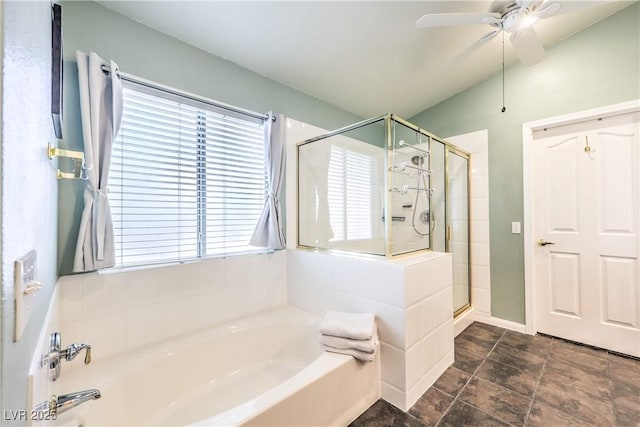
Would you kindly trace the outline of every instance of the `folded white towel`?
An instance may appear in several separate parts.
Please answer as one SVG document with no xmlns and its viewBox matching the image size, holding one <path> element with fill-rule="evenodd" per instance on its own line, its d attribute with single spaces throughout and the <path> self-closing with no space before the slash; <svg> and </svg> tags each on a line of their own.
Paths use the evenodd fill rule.
<svg viewBox="0 0 640 427">
<path fill-rule="evenodd" d="M 368 313 L 347 313 L 343 312 L 327 311 L 324 317 L 320 323 L 319 330 L 321 334 L 353 339 L 358 340 L 369 340 L 375 333 L 375 318 L 374 314 Z"/>
<path fill-rule="evenodd" d="M 321 347 L 326 351 L 341 354 L 353 356 L 355 358 L 360 360 L 369 362 L 375 360 L 375 353 L 369 353 L 360 351 L 353 349 L 341 349 L 330 346 L 321 343 Z"/>
<path fill-rule="evenodd" d="M 377 333 L 371 338 L 367 340 L 357 340 L 322 334 L 321 337 L 321 343 L 339 349 L 352 349 L 368 353 L 373 353 L 375 350 L 378 343 Z"/>
</svg>

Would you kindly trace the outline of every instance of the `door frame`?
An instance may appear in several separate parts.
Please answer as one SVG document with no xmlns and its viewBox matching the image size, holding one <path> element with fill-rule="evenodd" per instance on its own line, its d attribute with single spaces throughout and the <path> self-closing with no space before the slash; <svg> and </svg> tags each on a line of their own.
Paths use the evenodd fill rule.
<svg viewBox="0 0 640 427">
<path fill-rule="evenodd" d="M 523 133 L 523 189 L 524 253 L 525 303 L 525 332 L 532 335 L 537 332 L 535 291 L 534 287 L 535 281 L 534 265 L 535 245 L 534 226 L 533 222 L 535 206 L 534 202 L 533 179 L 533 133 L 537 130 L 593 120 L 598 118 L 640 111 L 640 99 L 606 106 L 543 119 L 524 123 L 522 127 Z"/>
</svg>

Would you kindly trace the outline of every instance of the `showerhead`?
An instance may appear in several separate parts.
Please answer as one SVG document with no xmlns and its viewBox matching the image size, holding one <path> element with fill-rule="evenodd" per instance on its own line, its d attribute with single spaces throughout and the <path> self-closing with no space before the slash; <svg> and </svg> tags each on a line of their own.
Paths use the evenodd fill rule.
<svg viewBox="0 0 640 427">
<path fill-rule="evenodd" d="M 424 162 L 424 156 L 418 155 L 416 155 L 411 158 L 411 162 L 416 166 L 422 166 Z"/>
</svg>

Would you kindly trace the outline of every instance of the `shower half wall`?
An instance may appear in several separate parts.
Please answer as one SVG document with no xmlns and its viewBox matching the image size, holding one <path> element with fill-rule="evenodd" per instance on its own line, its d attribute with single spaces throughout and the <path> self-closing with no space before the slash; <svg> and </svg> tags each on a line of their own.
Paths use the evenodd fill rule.
<svg viewBox="0 0 640 427">
<path fill-rule="evenodd" d="M 469 154 L 444 140 L 392 114 L 387 114 L 309 139 L 297 144 L 298 247 L 319 250 L 343 251 L 391 257 L 433 250 L 452 253 L 454 266 L 454 313 L 460 313 L 470 306 L 469 234 L 469 203 L 468 198 Z"/>
</svg>

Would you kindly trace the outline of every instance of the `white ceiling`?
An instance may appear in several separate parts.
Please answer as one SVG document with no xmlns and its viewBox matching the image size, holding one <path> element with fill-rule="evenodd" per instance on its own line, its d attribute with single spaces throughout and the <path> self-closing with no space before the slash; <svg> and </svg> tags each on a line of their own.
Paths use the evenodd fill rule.
<svg viewBox="0 0 640 427">
<path fill-rule="evenodd" d="M 487 25 L 432 29 L 415 29 L 415 20 L 427 13 L 456 12 L 488 12 L 492 1 L 323 1 L 115 1 L 101 0 L 102 5 L 159 31 L 303 92 L 335 105 L 365 118 L 391 112 L 407 118 L 487 78 L 500 70 L 502 37 L 499 36 L 454 66 L 452 59 L 482 35 L 494 29 Z M 539 21 L 535 27 L 543 43 L 547 47 L 629 5 L 633 2 L 610 2 Z M 518 62 L 507 38 L 505 43 L 507 65 Z"/>
</svg>

